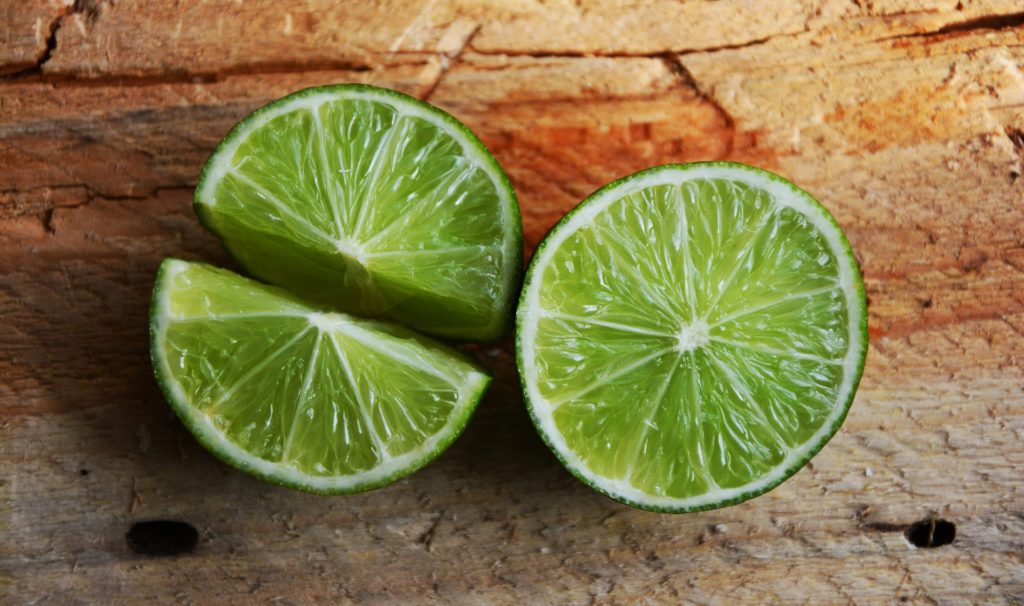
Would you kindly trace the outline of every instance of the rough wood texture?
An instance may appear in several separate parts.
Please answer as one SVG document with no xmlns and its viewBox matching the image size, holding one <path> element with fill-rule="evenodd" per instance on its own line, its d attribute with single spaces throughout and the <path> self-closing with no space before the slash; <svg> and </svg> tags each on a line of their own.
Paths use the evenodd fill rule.
<svg viewBox="0 0 1024 606">
<path fill-rule="evenodd" d="M 604 603 L 1018 604 L 1024 602 L 1024 109 L 1024 10 L 1019 1 L 886 0 L 777 2 L 752 10 L 746 2 L 376 2 L 128 2 L 0 0 L 0 278 L 0 603 Z M 499 379 L 464 436 L 439 460 L 395 486 L 362 495 L 327 499 L 267 486 L 214 461 L 177 423 L 155 387 L 148 360 L 146 308 L 155 267 L 168 254 L 228 264 L 223 252 L 190 213 L 191 189 L 204 158 L 235 121 L 264 102 L 303 86 L 340 81 L 372 82 L 431 99 L 476 129 L 507 169 L 521 197 L 528 249 L 580 198 L 612 178 L 658 163 L 727 157 L 763 165 L 796 180 L 834 212 L 861 258 L 870 300 L 871 349 L 861 389 L 846 425 L 813 463 L 770 494 L 731 509 L 681 516 L 644 513 L 608 501 L 568 476 L 537 438 L 522 407 L 509 346 L 478 351 Z M 132 521 L 184 519 L 201 532 L 195 552 L 163 560 L 134 555 L 124 538 Z M 954 544 L 936 549 L 915 549 L 902 536 L 906 525 L 936 514 L 958 525 Z"/>
<path fill-rule="evenodd" d="M 55 42 L 56 27 L 62 16 L 71 12 L 74 0 L 58 0 L 25 2 L 18 0 L 3 0 L 0 4 L 0 13 L 4 24 L 0 30 L 0 75 L 30 71 L 47 60 Z"/>
</svg>

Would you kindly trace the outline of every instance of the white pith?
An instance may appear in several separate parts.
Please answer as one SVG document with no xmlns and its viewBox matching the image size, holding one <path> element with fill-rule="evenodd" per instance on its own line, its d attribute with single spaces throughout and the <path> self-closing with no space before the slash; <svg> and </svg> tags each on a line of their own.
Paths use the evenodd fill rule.
<svg viewBox="0 0 1024 606">
<path fill-rule="evenodd" d="M 254 132 L 280 116 L 299 110 L 308 110 L 319 119 L 317 110 L 324 104 L 344 99 L 369 101 L 391 106 L 398 116 L 407 116 L 425 121 L 436 127 L 457 142 L 466 158 L 487 175 L 499 199 L 504 227 L 500 247 L 494 247 L 502 256 L 502 271 L 506 279 L 497 285 L 502 291 L 496 299 L 504 304 L 494 308 L 490 323 L 481 330 L 492 331 L 503 323 L 512 300 L 511 293 L 520 259 L 516 239 L 511 234 L 518 222 L 517 206 L 501 176 L 495 162 L 481 149 L 482 144 L 472 140 L 460 129 L 450 123 L 439 110 L 430 110 L 394 96 L 363 89 L 326 91 L 301 95 L 264 111 L 248 120 L 240 131 L 234 132 L 212 158 L 200 187 L 196 193 L 197 203 L 213 208 L 216 204 L 214 193 L 218 184 L 229 174 L 245 180 L 244 175 L 236 171 L 233 164 L 238 147 Z M 363 243 L 344 238 L 335 238 L 306 220 L 296 219 L 344 256 L 365 266 L 376 257 L 418 254 L 435 251 L 372 251 L 371 247 L 376 235 Z M 285 214 L 295 216 L 288 206 L 263 189 L 263 197 Z M 250 186 L 260 190 L 259 186 L 250 180 Z M 455 249 L 442 249 L 438 252 L 455 252 Z"/>
<path fill-rule="evenodd" d="M 690 323 L 683 325 L 676 336 L 677 343 L 674 349 L 680 353 L 686 353 L 707 345 L 710 341 L 709 330 L 708 324 L 702 320 L 698 319 Z"/>
<path fill-rule="evenodd" d="M 390 456 L 383 448 L 384 460 L 371 469 L 340 476 L 321 476 L 309 474 L 287 463 L 258 458 L 228 439 L 213 423 L 210 416 L 192 405 L 180 383 L 175 379 L 163 346 L 166 331 L 169 323 L 202 319 L 214 320 L 223 316 L 178 318 L 170 313 L 170 299 L 174 277 L 188 268 L 189 262 L 168 259 L 165 264 L 161 283 L 157 285 L 160 295 L 155 315 L 156 346 L 155 350 L 159 374 L 178 414 L 184 416 L 205 446 L 249 471 L 291 485 L 322 492 L 344 492 L 378 484 L 426 463 L 428 457 L 438 449 L 439 445 L 459 433 L 465 424 L 467 416 L 490 377 L 480 372 L 471 371 L 456 385 L 456 377 L 447 375 L 441 369 L 420 367 L 453 384 L 459 396 L 445 425 L 416 448 L 396 456 Z M 376 341 L 374 333 L 352 322 L 351 317 L 341 313 L 297 312 L 292 309 L 278 313 L 238 314 L 245 317 L 303 317 L 310 324 L 302 333 L 315 329 L 337 348 L 337 342 L 331 335 L 335 332 L 375 347 L 400 361 L 414 363 L 386 342 Z M 371 439 L 380 440 L 371 430 Z"/>
<path fill-rule="evenodd" d="M 819 207 L 804 193 L 752 169 L 717 165 L 695 165 L 688 167 L 667 167 L 630 180 L 597 194 L 553 231 L 538 251 L 524 290 L 519 322 L 520 358 L 528 399 L 540 430 L 568 467 L 592 485 L 613 497 L 648 507 L 675 510 L 699 509 L 760 492 L 784 479 L 797 464 L 807 458 L 834 431 L 859 376 L 858 369 L 865 345 L 861 337 L 862 304 L 858 299 L 857 270 L 839 231 Z M 566 398 L 553 402 L 542 396 L 537 384 L 537 373 L 533 356 L 539 316 L 566 315 L 540 308 L 541 277 L 558 248 L 579 229 L 589 224 L 612 203 L 635 192 L 652 187 L 677 184 L 693 179 L 722 179 L 740 182 L 767 192 L 779 206 L 791 208 L 804 216 L 824 237 L 839 267 L 839 285 L 845 297 L 848 316 L 849 347 L 841 362 L 844 371 L 835 402 L 818 431 L 799 447 L 790 450 L 784 459 L 768 473 L 745 485 L 731 488 L 714 488 L 702 494 L 685 498 L 649 494 L 618 478 L 611 478 L 594 473 L 569 447 L 554 421 L 553 412 Z M 706 337 L 706 324 L 702 327 L 696 320 L 682 326 L 676 336 L 675 351 L 681 354 L 702 346 L 717 337 Z"/>
</svg>

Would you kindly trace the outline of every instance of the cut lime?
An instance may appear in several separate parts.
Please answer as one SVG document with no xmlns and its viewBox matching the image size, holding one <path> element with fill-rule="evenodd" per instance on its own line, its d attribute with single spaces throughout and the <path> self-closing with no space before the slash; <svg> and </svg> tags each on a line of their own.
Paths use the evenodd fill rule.
<svg viewBox="0 0 1024 606">
<path fill-rule="evenodd" d="M 151 314 L 151 351 L 156 376 L 175 412 L 203 445 L 226 462 L 270 482 L 316 493 L 351 493 L 381 486 L 415 471 L 438 455 L 461 433 L 490 380 L 477 366 L 455 351 L 397 326 L 312 308 L 286 292 L 204 264 L 167 259 L 161 267 L 154 290 Z"/>
<path fill-rule="evenodd" d="M 468 340 L 493 340 L 503 335 L 511 323 L 511 304 L 521 268 L 521 223 L 515 195 L 507 177 L 485 147 L 465 126 L 437 108 L 397 92 L 363 85 L 337 85 L 302 90 L 259 109 L 240 122 L 219 145 L 204 168 L 196 188 L 195 209 L 203 224 L 221 238 L 226 248 L 251 274 L 312 299 L 361 315 L 387 317 L 433 335 Z"/>
<path fill-rule="evenodd" d="M 551 230 L 530 263 L 518 313 L 517 358 L 530 412 L 541 435 L 572 473 L 600 492 L 630 505 L 653 510 L 678 512 L 708 509 L 736 503 L 768 491 L 801 468 L 836 432 L 848 411 L 862 372 L 867 345 L 865 296 L 857 262 L 837 222 L 810 195 L 772 173 L 731 162 L 660 166 L 610 184 L 588 198 Z"/>
</svg>

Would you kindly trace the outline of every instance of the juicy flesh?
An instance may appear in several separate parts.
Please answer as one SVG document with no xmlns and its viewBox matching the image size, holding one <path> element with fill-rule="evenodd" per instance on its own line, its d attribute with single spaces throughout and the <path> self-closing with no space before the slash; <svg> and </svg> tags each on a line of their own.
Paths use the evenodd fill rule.
<svg viewBox="0 0 1024 606">
<path fill-rule="evenodd" d="M 596 475 L 625 482 L 647 494 L 683 498 L 748 484 L 774 468 L 818 430 L 835 404 L 848 348 L 847 307 L 839 282 L 839 265 L 824 238 L 802 214 L 777 204 L 767 192 L 731 181 L 697 180 L 643 189 L 610 204 L 560 245 L 541 274 L 540 310 L 534 348 L 537 386 L 567 444 Z"/>
<path fill-rule="evenodd" d="M 209 210 L 216 231 L 226 240 L 239 260 L 262 278 L 359 315 L 386 316 L 430 333 L 458 337 L 490 337 L 505 300 L 503 239 L 507 228 L 503 223 L 500 197 L 489 175 L 469 157 L 458 141 L 433 122 L 403 112 L 395 105 L 363 99 L 339 98 L 296 108 L 253 130 L 238 146 L 215 190 Z"/>
<path fill-rule="evenodd" d="M 159 344 L 168 362 L 173 380 L 180 385 L 189 404 L 206 416 L 225 437 L 256 458 L 285 465 L 314 476 L 340 476 L 371 469 L 392 458 L 413 450 L 442 429 L 460 405 L 460 395 L 478 373 L 469 363 L 392 325 L 312 310 L 286 293 L 260 285 L 226 271 L 200 265 L 181 265 L 164 286 L 169 292 Z"/>
</svg>

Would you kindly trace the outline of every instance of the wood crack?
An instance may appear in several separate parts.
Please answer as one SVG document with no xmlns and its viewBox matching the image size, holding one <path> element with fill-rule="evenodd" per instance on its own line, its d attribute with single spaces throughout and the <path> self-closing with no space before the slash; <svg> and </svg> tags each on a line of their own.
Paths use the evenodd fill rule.
<svg viewBox="0 0 1024 606">
<path fill-rule="evenodd" d="M 473 53 L 486 56 L 513 57 L 522 57 L 536 59 L 597 58 L 629 59 L 644 58 L 652 59 L 664 57 L 668 53 L 681 55 L 701 53 L 711 53 L 726 50 L 731 50 L 761 45 L 778 36 L 777 35 L 756 39 L 745 43 L 706 47 L 701 47 L 661 50 L 653 52 L 636 52 L 620 51 L 616 52 L 588 51 L 523 51 L 511 49 L 486 49 L 470 48 Z"/>
<path fill-rule="evenodd" d="M 81 189 L 85 192 L 86 198 L 83 202 L 69 205 L 63 205 L 59 208 L 73 208 L 85 205 L 97 198 L 110 201 L 129 200 L 139 200 L 154 197 L 166 191 L 194 190 L 194 185 L 163 185 L 154 187 L 139 194 L 108 194 L 92 188 L 88 184 L 76 183 L 71 184 L 47 185 L 23 189 L 16 188 L 0 190 L 0 195 L 9 195 L 28 194 L 50 190 L 66 190 Z"/>
<path fill-rule="evenodd" d="M 571 50 L 559 51 L 552 50 L 544 51 L 525 51 L 505 48 L 495 49 L 481 49 L 470 46 L 469 50 L 477 54 L 489 56 L 525 57 L 537 59 L 576 58 L 662 58 L 670 54 L 679 55 L 713 53 L 723 51 L 740 49 L 762 45 L 779 38 L 789 38 L 799 36 L 811 31 L 810 27 L 806 26 L 802 31 L 777 33 L 743 42 L 737 43 L 707 46 L 672 48 L 649 52 L 640 52 L 618 51 L 613 52 L 595 51 L 575 51 Z"/>
<path fill-rule="evenodd" d="M 730 157 L 735 149 L 736 137 L 736 123 L 733 117 L 715 98 L 702 88 L 689 70 L 677 56 L 661 55 L 663 59 L 671 72 L 679 78 L 685 86 L 692 89 L 697 96 L 715 110 L 723 121 L 727 135 L 725 139 L 726 148 L 721 157 L 726 158 Z"/>
<path fill-rule="evenodd" d="M 19 71 L 0 77 L 0 81 L 7 81 L 20 79 L 31 76 L 41 74 L 43 65 L 51 59 L 53 53 L 56 49 L 57 43 L 57 33 L 67 15 L 73 14 L 77 2 L 73 6 L 58 14 L 55 17 L 48 25 L 48 33 L 43 51 L 38 58 L 34 65 Z"/>
<path fill-rule="evenodd" d="M 989 15 L 949 24 L 934 30 L 886 37 L 876 39 L 874 42 L 920 38 L 944 38 L 984 31 L 1001 31 L 1014 29 L 1024 26 L 1024 12 L 1006 14 L 1004 15 Z"/>
<path fill-rule="evenodd" d="M 108 195 L 98 192 L 83 184 L 76 184 L 72 185 L 50 186 L 35 188 L 28 190 L 2 190 L 0 194 L 19 193 L 50 189 L 82 189 L 85 195 L 84 200 L 71 204 L 64 204 L 43 210 L 38 216 L 43 227 L 48 234 L 55 235 L 57 230 L 54 222 L 56 210 L 67 211 L 86 207 L 98 200 L 109 201 L 118 201 L 141 200 L 158 196 L 161 192 L 170 191 L 194 190 L 193 186 L 189 185 L 185 186 L 181 185 L 160 186 L 153 188 L 142 194 L 132 195 Z"/>
<path fill-rule="evenodd" d="M 15 81 L 22 83 L 29 81 L 67 86 L 98 87 L 114 85 L 118 87 L 145 86 L 160 84 L 182 84 L 215 83 L 232 76 L 269 75 L 289 74 L 324 71 L 341 71 L 361 73 L 403 65 L 426 65 L 426 57 L 422 63 L 383 63 L 375 66 L 368 63 L 348 61 L 286 62 L 267 62 L 252 64 L 240 64 L 228 69 L 212 71 L 170 71 L 162 72 L 158 75 L 140 74 L 117 74 L 98 76 L 84 76 L 72 74 L 57 74 L 43 73 L 41 67 L 42 63 L 32 68 L 6 76 L 0 77 L 0 83 Z"/>
<path fill-rule="evenodd" d="M 428 528 L 416 541 L 428 552 L 432 552 L 432 545 L 437 529 L 445 514 L 445 510 L 440 510 Z"/>
<path fill-rule="evenodd" d="M 423 101 L 428 101 L 446 75 L 453 64 L 461 62 L 461 57 L 464 52 L 470 45 L 472 40 L 478 33 L 483 25 L 478 23 L 466 36 L 457 51 L 450 56 L 444 53 L 440 54 L 440 70 L 437 76 L 431 84 L 430 83 L 420 97 Z"/>
<path fill-rule="evenodd" d="M 55 15 L 48 25 L 48 33 L 44 49 L 34 65 L 25 69 L 0 77 L 0 82 L 16 80 L 42 75 L 44 65 L 50 61 L 57 47 L 57 37 L 59 29 L 64 25 L 64 21 L 69 17 L 75 15 L 84 15 L 89 22 L 93 21 L 99 13 L 99 5 L 98 0 L 76 0 Z"/>
</svg>

